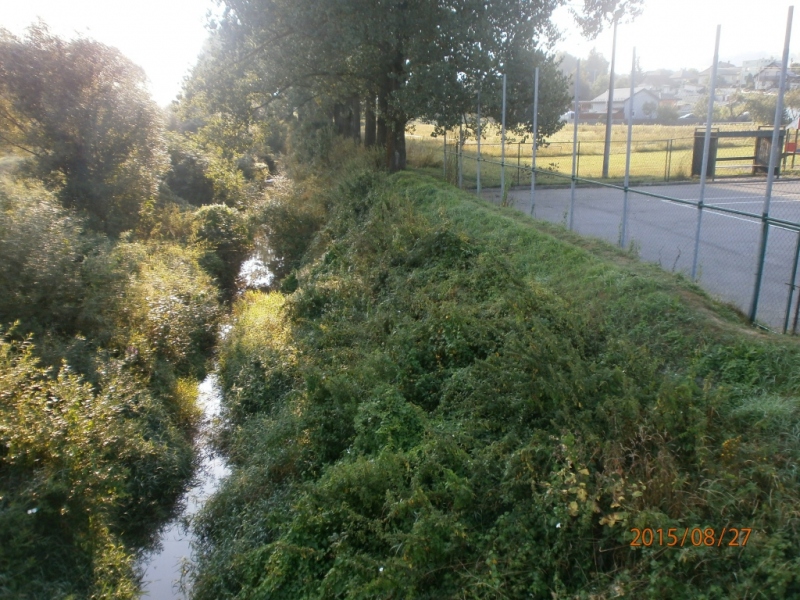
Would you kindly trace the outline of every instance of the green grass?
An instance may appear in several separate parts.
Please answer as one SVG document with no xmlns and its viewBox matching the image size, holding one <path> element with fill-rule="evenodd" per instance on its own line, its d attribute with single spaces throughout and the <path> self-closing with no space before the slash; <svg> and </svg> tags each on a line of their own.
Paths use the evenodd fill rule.
<svg viewBox="0 0 800 600">
<path fill-rule="evenodd" d="M 328 207 L 327 221 L 309 247 L 303 266 L 285 281 L 282 292 L 248 294 L 237 303 L 235 324 L 220 353 L 224 402 L 231 419 L 221 437 L 234 469 L 230 477 L 197 519 L 201 544 L 194 588 L 195 598 L 403 598 L 774 598 L 800 595 L 799 506 L 800 348 L 796 340 L 766 335 L 749 328 L 737 311 L 712 301 L 694 285 L 607 245 L 480 201 L 441 182 L 412 173 L 384 174 L 343 164 L 329 189 L 317 187 L 316 201 Z M 630 548 L 631 528 L 751 527 L 748 547 Z M 298 203 L 309 198 L 308 183 L 298 182 Z"/>
<path fill-rule="evenodd" d="M 634 183 L 687 180 L 690 176 L 695 126 L 634 125 L 630 175 Z M 600 180 L 602 172 L 605 127 L 596 125 L 579 125 L 577 177 Z M 431 126 L 415 125 L 414 132 L 407 142 L 409 164 L 430 174 L 442 173 L 443 140 L 430 137 Z M 543 171 L 549 171 L 570 177 L 572 170 L 572 128 L 564 128 L 537 149 L 537 167 Z M 521 141 L 509 138 L 506 148 L 506 176 L 515 184 L 525 185 L 530 179 L 531 152 L 530 141 Z M 499 133 L 491 129 L 482 144 L 481 187 L 499 187 L 500 181 L 501 147 Z M 614 125 L 612 131 L 608 179 L 612 182 L 621 182 L 624 177 L 627 128 L 623 125 Z M 754 140 L 750 138 L 721 140 L 717 157 L 743 157 L 752 155 Z M 477 168 L 476 164 L 477 146 L 474 140 L 468 140 L 464 149 L 463 179 L 466 188 L 476 187 Z M 717 177 L 751 175 L 752 160 L 724 161 L 718 164 Z M 457 132 L 448 132 L 449 181 L 455 184 Z M 546 185 L 569 184 L 569 179 L 542 173 L 537 180 Z M 739 130 L 753 128 L 748 125 L 725 125 L 724 130 Z"/>
</svg>

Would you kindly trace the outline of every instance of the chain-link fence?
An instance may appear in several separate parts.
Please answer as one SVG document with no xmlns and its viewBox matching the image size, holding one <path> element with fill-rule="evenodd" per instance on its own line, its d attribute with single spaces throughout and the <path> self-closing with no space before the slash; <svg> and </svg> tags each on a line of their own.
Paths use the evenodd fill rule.
<svg viewBox="0 0 800 600">
<path fill-rule="evenodd" d="M 577 142 L 570 146 L 552 144 L 538 148 L 534 170 L 531 146 L 521 143 L 507 144 L 505 150 L 494 144 L 451 144 L 445 144 L 440 155 L 441 174 L 456 186 L 475 190 L 487 200 L 511 205 L 537 218 L 559 223 L 579 233 L 600 238 L 636 251 L 643 260 L 655 262 L 667 270 L 685 274 L 721 300 L 731 303 L 755 322 L 776 331 L 798 333 L 800 308 L 800 178 L 794 177 L 794 153 L 785 153 L 783 145 L 773 153 L 773 178 L 745 150 L 753 151 L 752 141 L 717 147 L 716 161 L 707 162 L 706 179 L 690 174 L 698 167 L 697 140 L 675 140 L 630 142 L 631 159 L 625 180 L 628 147 L 610 153 L 609 178 L 599 179 L 602 155 L 588 144 Z M 786 139 L 792 139 L 796 132 L 786 134 Z"/>
<path fill-rule="evenodd" d="M 752 162 L 740 168 L 745 176 L 708 178 L 702 187 L 697 177 L 670 175 L 670 156 L 666 144 L 658 156 L 654 150 L 646 153 L 660 169 L 660 181 L 625 185 L 593 178 L 594 170 L 586 177 L 565 173 L 566 157 L 555 167 L 535 168 L 535 185 L 531 194 L 531 152 L 523 154 L 523 143 L 507 146 L 505 166 L 491 150 L 485 153 L 482 145 L 480 159 L 474 146 L 447 145 L 442 173 L 453 184 L 477 191 L 480 176 L 481 197 L 498 204 L 503 201 L 534 217 L 559 223 L 581 234 L 596 237 L 635 250 L 643 260 L 658 263 L 662 268 L 692 277 L 711 294 L 735 306 L 758 323 L 778 331 L 798 333 L 800 305 L 798 255 L 800 248 L 800 180 L 792 176 L 791 157 L 771 184 L 768 214 L 764 214 L 768 182 L 765 174 L 753 174 Z M 692 160 L 673 152 L 671 165 L 685 165 Z M 556 155 L 542 157 L 537 155 L 538 165 Z M 609 171 L 613 177 L 616 161 L 611 160 Z M 499 187 L 501 179 L 505 179 L 505 192 Z"/>
<path fill-rule="evenodd" d="M 777 331 L 798 333 L 800 312 L 800 180 L 796 160 L 798 132 L 783 127 L 792 12 L 790 7 L 773 127 L 757 127 L 751 124 L 713 125 L 720 33 L 717 27 L 716 47 L 709 80 L 706 124 L 690 133 L 658 139 L 635 139 L 632 121 L 636 118 L 634 71 L 630 76 L 630 87 L 623 113 L 628 125 L 624 142 L 588 126 L 579 137 L 580 107 L 576 98 L 574 105 L 571 142 L 542 143 L 535 146 L 520 141 L 509 143 L 503 126 L 499 144 L 484 142 L 485 130 L 481 128 L 480 106 L 476 104 L 475 141 L 466 142 L 463 128 L 458 130 L 457 143 L 439 145 L 440 174 L 461 188 L 471 188 L 487 200 L 514 206 L 533 216 L 562 224 L 572 230 L 636 250 L 642 259 L 657 263 L 667 270 L 685 274 L 715 296 L 739 308 L 753 322 Z M 537 130 L 538 68 L 535 83 L 531 130 Z M 504 74 L 503 115 L 506 106 Z"/>
</svg>

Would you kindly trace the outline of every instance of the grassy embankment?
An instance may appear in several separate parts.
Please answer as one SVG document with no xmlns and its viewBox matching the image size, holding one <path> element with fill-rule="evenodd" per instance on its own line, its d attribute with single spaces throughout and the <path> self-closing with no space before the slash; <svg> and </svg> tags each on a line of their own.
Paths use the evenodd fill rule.
<svg viewBox="0 0 800 600">
<path fill-rule="evenodd" d="M 800 596 L 800 476 L 800 347 L 794 339 L 768 336 L 747 327 L 735 311 L 712 301 L 697 287 L 605 244 L 482 202 L 451 187 L 410 172 L 390 176 L 350 164 L 331 190 L 310 179 L 295 182 L 295 191 L 272 199 L 285 219 L 273 222 L 271 243 L 276 254 L 291 246 L 295 259 L 302 249 L 290 223 L 317 219 L 320 229 L 307 251 L 302 267 L 284 279 L 281 293 L 248 293 L 236 303 L 234 325 L 221 351 L 221 375 L 229 421 L 221 437 L 234 471 L 198 521 L 202 543 L 195 587 L 196 599 L 251 598 L 775 598 Z M 669 529 L 714 528 L 714 537 L 667 548 Z M 633 548 L 631 528 L 663 529 L 662 544 Z M 730 547 L 730 528 L 752 528 L 746 547 Z"/>
<path fill-rule="evenodd" d="M 695 126 L 634 125 L 632 138 L 631 177 L 635 182 L 664 181 L 668 170 L 670 180 L 684 180 L 690 177 Z M 431 138 L 432 126 L 417 123 L 408 141 L 409 163 L 428 170 L 431 174 L 441 176 L 443 149 L 441 138 Z M 580 143 L 578 175 L 584 178 L 601 178 L 602 171 L 605 125 L 579 125 L 578 139 Z M 572 126 L 567 125 L 548 139 L 537 151 L 538 168 L 569 176 L 572 168 Z M 487 161 L 481 168 L 482 187 L 498 187 L 500 179 L 500 166 L 501 152 L 499 131 L 488 129 L 481 148 L 482 157 Z M 520 140 L 509 136 L 506 151 L 506 177 L 516 185 L 518 181 L 523 185 L 530 180 L 529 172 L 516 168 L 518 163 L 523 167 L 529 167 L 531 163 L 530 140 L 518 145 Z M 624 178 L 627 131 L 626 125 L 613 125 L 609 169 L 610 180 L 620 181 Z M 751 156 L 753 152 L 753 138 L 738 139 L 721 139 L 717 157 Z M 475 187 L 477 148 L 472 138 L 464 145 L 464 179 L 466 187 Z M 719 162 L 717 176 L 748 174 L 752 160 Z M 454 183 L 457 166 L 455 155 L 458 131 L 448 131 L 448 145 L 452 154 L 449 160 L 450 181 Z M 568 184 L 569 178 L 553 176 L 543 173 L 538 178 L 542 184 Z M 752 124 L 725 124 L 720 127 L 726 130 L 742 130 L 755 128 Z"/>
</svg>

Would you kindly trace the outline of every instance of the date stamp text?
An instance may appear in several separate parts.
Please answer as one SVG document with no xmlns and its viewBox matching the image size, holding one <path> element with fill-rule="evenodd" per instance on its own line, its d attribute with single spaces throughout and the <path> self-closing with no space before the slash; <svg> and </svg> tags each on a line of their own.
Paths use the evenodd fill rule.
<svg viewBox="0 0 800 600">
<path fill-rule="evenodd" d="M 671 528 L 665 529 L 659 528 L 655 529 L 649 528 L 631 528 L 634 537 L 630 544 L 631 547 L 649 547 L 653 546 L 684 547 L 688 546 L 745 547 L 749 539 L 752 528 L 723 528 L 720 533 L 714 528 L 708 527 L 706 528 Z"/>
</svg>

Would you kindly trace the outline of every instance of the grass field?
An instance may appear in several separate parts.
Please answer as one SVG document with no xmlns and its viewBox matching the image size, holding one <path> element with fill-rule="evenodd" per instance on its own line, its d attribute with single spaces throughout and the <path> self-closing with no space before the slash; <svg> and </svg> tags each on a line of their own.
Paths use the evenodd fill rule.
<svg viewBox="0 0 800 600">
<path fill-rule="evenodd" d="M 634 182 L 669 181 L 690 179 L 695 126 L 634 125 L 632 137 L 631 177 Z M 542 174 L 537 180 L 544 184 L 567 183 L 562 175 L 570 176 L 572 169 L 572 127 L 565 127 L 537 148 L 537 166 L 555 175 Z M 441 176 L 444 150 L 442 138 L 430 137 L 434 129 L 431 125 L 415 124 L 407 141 L 409 165 Z M 601 177 L 602 170 L 605 127 L 601 125 L 579 125 L 577 171 L 578 177 L 596 179 Z M 500 185 L 501 148 L 499 131 L 493 126 L 487 126 L 481 146 L 481 186 L 495 187 Z M 506 146 L 506 178 L 516 185 L 529 181 L 532 150 L 530 141 L 508 136 Z M 613 125 L 608 179 L 620 182 L 624 178 L 627 127 L 623 125 Z M 753 138 L 720 140 L 717 157 L 750 157 L 753 153 Z M 474 138 L 466 141 L 464 147 L 463 178 L 465 187 L 476 187 L 476 169 L 477 145 Z M 746 158 L 736 161 L 727 160 L 717 165 L 716 177 L 750 175 L 752 160 Z M 456 184 L 457 172 L 457 131 L 448 132 L 448 179 Z M 748 130 L 754 127 L 750 124 L 725 124 L 720 130 Z"/>
</svg>

